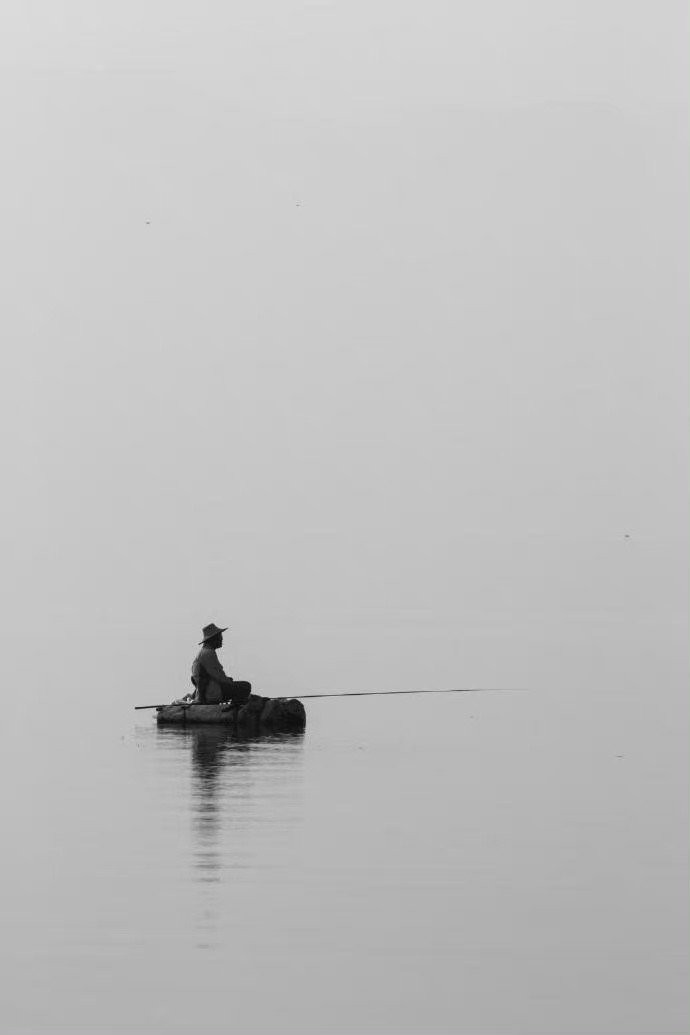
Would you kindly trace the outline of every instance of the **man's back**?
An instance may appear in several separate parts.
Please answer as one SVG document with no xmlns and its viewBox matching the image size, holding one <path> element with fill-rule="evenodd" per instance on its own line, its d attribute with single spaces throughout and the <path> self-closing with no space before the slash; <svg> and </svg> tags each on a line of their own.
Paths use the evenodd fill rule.
<svg viewBox="0 0 690 1035">
<path fill-rule="evenodd" d="M 192 682 L 197 689 L 197 696 L 202 703 L 219 703 L 223 698 L 222 686 L 232 681 L 226 674 L 217 657 L 216 650 L 204 644 L 193 661 L 192 668 Z"/>
</svg>

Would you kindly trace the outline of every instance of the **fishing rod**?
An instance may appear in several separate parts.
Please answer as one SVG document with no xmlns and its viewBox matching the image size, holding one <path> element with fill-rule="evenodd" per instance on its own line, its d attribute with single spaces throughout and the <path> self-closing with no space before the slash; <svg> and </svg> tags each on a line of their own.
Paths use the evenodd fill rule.
<svg viewBox="0 0 690 1035">
<path fill-rule="evenodd" d="M 266 698 L 270 700 L 278 700 L 282 701 L 294 699 L 302 700 L 306 699 L 352 697 L 413 694 L 425 694 L 479 692 L 522 692 L 527 688 L 496 688 L 476 687 L 474 688 L 430 689 L 359 691 L 345 691 L 318 693 L 294 694 L 282 697 Z M 135 710 L 143 710 L 168 707 L 171 705 L 147 705 L 143 706 L 135 706 Z M 197 702 L 180 702 L 174 706 L 186 708 L 192 706 Z"/>
<path fill-rule="evenodd" d="M 429 689 L 363 691 L 344 691 L 320 693 L 294 694 L 291 698 L 298 699 L 345 697 L 354 697 L 409 694 L 467 693 L 472 692 L 514 692 L 521 691 L 527 688 L 494 688 L 479 687 L 475 688 Z M 276 700 L 288 700 L 290 697 L 283 697 Z"/>
</svg>

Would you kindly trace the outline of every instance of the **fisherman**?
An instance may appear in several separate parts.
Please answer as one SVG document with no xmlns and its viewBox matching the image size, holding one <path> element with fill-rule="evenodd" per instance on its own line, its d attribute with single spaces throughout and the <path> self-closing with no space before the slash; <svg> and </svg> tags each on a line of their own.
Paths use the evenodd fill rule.
<svg viewBox="0 0 690 1035">
<path fill-rule="evenodd" d="M 233 705 L 243 705 L 248 699 L 251 692 L 251 684 L 245 681 L 237 681 L 227 676 L 215 652 L 223 646 L 223 634 L 228 628 L 220 628 L 212 623 L 203 628 L 203 638 L 200 642 L 201 649 L 198 653 L 192 665 L 191 681 L 195 688 L 195 702 L 199 704 L 214 704 L 231 701 Z"/>
</svg>

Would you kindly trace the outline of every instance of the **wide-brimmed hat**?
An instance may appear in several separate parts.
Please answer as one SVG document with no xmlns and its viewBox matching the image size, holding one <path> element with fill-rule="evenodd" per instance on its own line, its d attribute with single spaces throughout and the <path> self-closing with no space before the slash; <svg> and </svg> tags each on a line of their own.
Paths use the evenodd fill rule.
<svg viewBox="0 0 690 1035">
<path fill-rule="evenodd" d="M 211 623 L 202 629 L 203 637 L 202 641 L 200 641 L 200 645 L 219 634 L 225 632 L 229 627 L 220 628 L 215 625 L 215 623 Z"/>
</svg>

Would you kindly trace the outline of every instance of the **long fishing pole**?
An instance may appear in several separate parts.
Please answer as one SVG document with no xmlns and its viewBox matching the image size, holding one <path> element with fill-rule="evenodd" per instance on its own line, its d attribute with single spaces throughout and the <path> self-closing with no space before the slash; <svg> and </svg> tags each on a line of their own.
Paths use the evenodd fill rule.
<svg viewBox="0 0 690 1035">
<path fill-rule="evenodd" d="M 429 689 L 363 691 L 345 691 L 318 693 L 296 694 L 291 697 L 295 699 L 326 698 L 341 697 L 354 697 L 388 695 L 413 694 L 460 693 L 479 692 L 512 692 L 521 691 L 527 688 L 494 688 L 479 687 L 475 688 Z M 275 698 L 281 700 L 289 700 L 289 697 Z"/>
<path fill-rule="evenodd" d="M 359 691 L 345 691 L 318 693 L 294 694 L 282 697 L 268 698 L 268 700 L 279 700 L 327 698 L 373 696 L 388 695 L 419 694 L 486 692 L 521 692 L 527 688 L 495 688 L 477 687 L 475 688 L 430 689 Z M 167 707 L 171 705 L 146 705 L 144 706 L 135 706 L 135 710 L 143 710 Z M 196 702 L 181 702 L 174 706 L 186 708 L 191 706 Z"/>
</svg>

